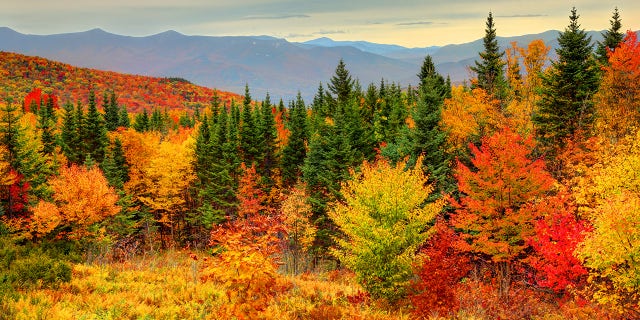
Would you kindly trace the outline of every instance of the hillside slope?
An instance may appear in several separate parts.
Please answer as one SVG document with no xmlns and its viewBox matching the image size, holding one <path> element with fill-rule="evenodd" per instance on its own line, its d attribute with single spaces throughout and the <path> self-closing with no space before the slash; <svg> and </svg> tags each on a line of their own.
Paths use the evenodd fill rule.
<svg viewBox="0 0 640 320">
<path fill-rule="evenodd" d="M 80 100 L 86 102 L 88 93 L 91 88 L 99 95 L 108 90 L 114 90 L 118 97 L 118 103 L 126 106 L 130 112 L 139 112 L 143 109 L 158 108 L 172 110 L 180 110 L 189 108 L 198 103 L 204 106 L 209 105 L 214 89 L 198 86 L 178 78 L 160 78 L 125 74 L 116 72 L 74 67 L 70 65 L 41 58 L 6 52 L 0 52 L 0 99 L 5 101 L 8 97 L 20 102 L 32 89 L 40 88 L 59 97 L 62 102 Z M 218 91 L 219 96 L 224 102 L 233 99 L 239 101 L 242 97 L 233 93 Z"/>
</svg>

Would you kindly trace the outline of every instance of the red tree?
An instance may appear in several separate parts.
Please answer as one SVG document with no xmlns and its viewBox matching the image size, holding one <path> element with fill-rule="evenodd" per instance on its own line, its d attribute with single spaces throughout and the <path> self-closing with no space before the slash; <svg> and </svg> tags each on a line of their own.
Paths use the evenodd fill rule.
<svg viewBox="0 0 640 320">
<path fill-rule="evenodd" d="M 569 287 L 579 287 L 588 273 L 574 253 L 578 245 L 592 228 L 587 222 L 576 217 L 576 207 L 566 193 L 560 193 L 532 206 L 530 210 L 543 218 L 535 222 L 534 235 L 526 241 L 534 248 L 536 254 L 529 258 L 530 265 L 537 271 L 537 283 L 544 287 L 550 288 L 557 292 L 562 292 Z"/>
<path fill-rule="evenodd" d="M 416 270 L 417 279 L 412 285 L 410 299 L 414 308 L 414 314 L 420 317 L 430 317 L 434 312 L 443 315 L 457 311 L 459 307 L 459 300 L 456 293 L 460 280 L 468 274 L 471 269 L 470 260 L 453 246 L 458 237 L 444 222 L 440 221 L 433 227 L 436 232 L 429 240 L 421 252 L 423 258 Z"/>
</svg>

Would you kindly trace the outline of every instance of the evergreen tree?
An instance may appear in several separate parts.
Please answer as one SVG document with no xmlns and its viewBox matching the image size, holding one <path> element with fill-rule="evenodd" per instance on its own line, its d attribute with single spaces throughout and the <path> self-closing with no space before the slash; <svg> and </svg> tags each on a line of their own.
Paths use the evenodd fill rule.
<svg viewBox="0 0 640 320">
<path fill-rule="evenodd" d="M 450 89 L 446 87 L 446 83 L 443 77 L 435 71 L 435 68 L 423 67 L 423 70 L 431 70 L 422 74 L 421 82 L 418 95 L 418 102 L 413 115 L 415 126 L 410 132 L 413 149 L 412 155 L 414 160 L 422 154 L 422 163 L 416 165 L 421 165 L 423 169 L 429 176 L 429 180 L 434 186 L 436 192 L 431 195 L 437 197 L 444 193 L 450 193 L 455 187 L 455 183 L 452 179 L 450 166 L 452 161 L 451 155 L 446 152 L 447 133 L 442 131 L 439 127 L 444 100 Z M 431 60 L 425 59 L 425 64 L 432 64 Z"/>
<path fill-rule="evenodd" d="M 263 184 L 266 188 L 270 188 L 273 184 L 273 170 L 278 166 L 278 161 L 276 151 L 276 145 L 277 139 L 275 118 L 271 103 L 269 94 L 267 93 L 265 99 L 261 105 L 261 113 L 262 119 L 259 126 L 260 130 L 259 134 L 261 143 L 261 165 L 259 166 L 260 172 L 263 178 Z"/>
<path fill-rule="evenodd" d="M 574 7 L 571 11 L 570 24 L 558 37 L 559 48 L 555 50 L 559 59 L 553 63 L 549 74 L 542 77 L 542 84 L 541 99 L 538 104 L 539 110 L 533 118 L 536 129 L 537 138 L 545 149 L 556 150 L 564 145 L 565 139 L 579 132 L 583 134 L 590 134 L 594 114 L 592 98 L 598 87 L 598 70 L 592 55 L 591 37 L 588 37 L 585 31 L 580 29 L 578 22 L 579 15 Z"/>
<path fill-rule="evenodd" d="M 105 126 L 108 131 L 113 131 L 117 129 L 120 123 L 120 109 L 117 103 L 117 98 L 115 92 L 112 91 L 108 99 L 107 98 L 107 92 L 104 93 L 103 104 L 104 118 L 105 122 Z"/>
<path fill-rule="evenodd" d="M 444 86 L 444 78 L 436 71 L 435 66 L 430 55 L 426 55 L 424 60 L 419 74 L 417 75 L 419 79 L 419 83 L 418 90 L 420 90 L 424 87 L 428 85 L 433 86 L 432 80 L 436 80 L 437 81 L 436 85 Z M 495 29 L 494 34 L 495 36 Z"/>
<path fill-rule="evenodd" d="M 290 133 L 287 143 L 282 150 L 281 166 L 283 186 L 289 187 L 295 184 L 301 173 L 301 168 L 304 163 L 306 156 L 306 143 L 308 140 L 307 114 L 304 102 L 301 98 L 295 102 L 290 110 L 290 120 L 286 123 Z"/>
<path fill-rule="evenodd" d="M 601 65 L 608 65 L 608 52 L 614 51 L 623 40 L 625 35 L 620 31 L 622 26 L 617 6 L 614 10 L 612 17 L 610 21 L 611 27 L 604 33 L 602 33 L 603 41 L 597 43 L 596 55 L 598 60 Z"/>
<path fill-rule="evenodd" d="M 146 109 L 144 109 L 143 112 L 136 115 L 134 121 L 133 128 L 138 132 L 144 132 L 150 130 L 150 126 L 148 113 Z"/>
<path fill-rule="evenodd" d="M 327 204 L 340 199 L 340 183 L 349 177 L 349 169 L 353 164 L 353 149 L 348 140 L 348 136 L 344 131 L 343 114 L 337 113 L 332 123 L 323 123 L 310 139 L 308 154 L 302 167 L 303 179 L 307 186 L 313 213 L 312 218 L 318 229 L 316 240 L 316 253 L 322 255 L 332 243 L 335 227 L 326 214 Z"/>
<path fill-rule="evenodd" d="M 354 82 L 344 62 L 341 58 L 338 65 L 336 68 L 335 73 L 330 80 L 328 87 L 329 91 L 335 95 L 335 100 L 338 105 L 342 105 L 347 104 L 353 94 Z"/>
<path fill-rule="evenodd" d="M 489 94 L 493 95 L 496 99 L 504 99 L 506 92 L 506 82 L 504 74 L 504 69 L 505 63 L 502 59 L 504 52 L 500 51 L 496 37 L 496 31 L 493 19 L 492 13 L 490 12 L 486 23 L 485 36 L 483 40 L 484 46 L 484 51 L 479 53 L 480 61 L 476 61 L 474 66 L 470 67 L 477 75 L 477 81 L 476 86 L 483 89 Z"/>
<path fill-rule="evenodd" d="M 118 127 L 121 127 L 128 128 L 131 126 L 128 112 L 126 108 L 126 106 L 122 106 L 119 111 L 118 122 Z"/>
<path fill-rule="evenodd" d="M 28 135 L 28 129 L 20 123 L 21 115 L 18 106 L 14 106 L 10 99 L 5 105 L 0 105 L 0 145 L 5 147 L 6 153 L 2 155 L 7 163 L 15 170 L 18 175 L 18 180 L 15 184 L 17 191 L 8 193 L 7 203 L 5 207 L 5 212 L 10 215 L 14 215 L 22 212 L 29 203 L 24 202 L 25 194 L 28 202 L 38 198 L 46 198 L 48 195 L 48 190 L 46 184 L 46 178 L 53 173 L 47 157 L 42 152 L 42 145 L 38 139 Z"/>
<path fill-rule="evenodd" d="M 47 104 L 41 106 L 38 112 L 38 129 L 40 129 L 41 135 L 41 141 L 43 145 L 43 152 L 47 154 L 53 154 L 56 144 L 56 136 L 54 132 L 55 126 L 55 113 L 53 106 L 54 102 L 52 97 L 50 95 L 45 103 Z"/>
<path fill-rule="evenodd" d="M 80 123 L 78 123 L 78 112 L 70 102 L 67 102 L 63 107 L 64 110 L 63 123 L 61 131 L 62 150 L 70 163 L 80 164 L 82 158 L 81 156 L 82 152 L 81 148 L 80 127 Z M 83 111 L 79 110 L 80 114 Z M 81 114 L 79 119 L 82 119 Z M 79 108 L 81 108 L 80 104 Z"/>
<path fill-rule="evenodd" d="M 242 120 L 240 123 L 240 128 L 239 132 L 240 136 L 240 144 L 242 152 L 242 161 L 248 166 L 261 161 L 260 156 L 260 149 L 259 145 L 261 144 L 260 138 L 258 135 L 256 123 L 253 110 L 251 103 L 252 100 L 249 91 L 248 86 L 245 86 L 245 93 L 242 111 Z"/>
<path fill-rule="evenodd" d="M 103 161 L 108 141 L 102 115 L 98 112 L 95 100 L 95 96 L 93 91 L 89 91 L 89 103 L 86 117 L 84 120 L 82 127 L 82 137 L 84 140 L 84 155 L 90 154 L 95 161 L 99 163 Z"/>
</svg>

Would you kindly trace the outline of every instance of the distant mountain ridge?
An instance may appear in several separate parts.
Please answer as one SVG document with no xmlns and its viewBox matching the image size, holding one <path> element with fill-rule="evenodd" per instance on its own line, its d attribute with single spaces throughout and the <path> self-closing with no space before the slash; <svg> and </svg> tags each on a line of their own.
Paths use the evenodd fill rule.
<svg viewBox="0 0 640 320">
<path fill-rule="evenodd" d="M 293 98 L 299 90 L 307 101 L 316 91 L 320 82 L 326 82 L 332 76 L 339 59 L 344 59 L 348 69 L 363 87 L 371 83 L 379 83 L 381 78 L 405 86 L 416 83 L 420 66 L 426 54 L 431 55 L 439 72 L 450 76 L 453 82 L 462 82 L 470 77 L 468 67 L 478 58 L 478 52 L 483 50 L 482 39 L 467 43 L 447 45 L 441 47 L 407 48 L 397 45 L 379 44 L 362 41 L 335 41 L 328 38 L 321 38 L 301 43 L 294 43 L 268 36 L 230 36 L 218 37 L 185 35 L 172 30 L 149 36 L 139 37 L 116 35 L 97 28 L 83 32 L 48 35 L 33 35 L 23 34 L 6 27 L 0 27 L 0 50 L 38 56 L 82 67 L 159 77 L 181 77 L 199 85 L 243 94 L 245 84 L 249 84 L 254 99 L 262 99 L 268 91 L 274 100 L 282 96 L 285 100 Z M 540 39 L 553 48 L 557 47 L 557 38 L 559 31 L 551 30 L 542 33 L 510 37 L 498 37 L 500 47 L 507 48 L 513 40 L 523 47 L 535 39 Z M 601 39 L 600 31 L 589 31 L 594 42 Z"/>
</svg>

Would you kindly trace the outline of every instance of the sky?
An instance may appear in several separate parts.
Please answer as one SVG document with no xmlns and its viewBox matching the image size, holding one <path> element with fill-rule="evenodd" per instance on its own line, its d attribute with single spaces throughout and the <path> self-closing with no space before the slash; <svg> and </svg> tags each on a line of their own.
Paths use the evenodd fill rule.
<svg viewBox="0 0 640 320">
<path fill-rule="evenodd" d="M 23 33 L 34 34 L 49 34 L 85 31 L 95 28 L 122 35 L 144 36 L 172 30 L 189 35 L 223 36 L 232 35 L 265 35 L 283 38 L 293 42 L 300 42 L 326 36 L 336 40 L 362 40 L 379 43 L 396 44 L 408 47 L 421 47 L 469 42 L 483 37 L 486 19 L 489 12 L 493 13 L 498 36 L 511 36 L 537 33 L 552 29 L 563 30 L 569 23 L 568 17 L 573 6 L 578 10 L 580 25 L 587 30 L 607 30 L 614 7 L 619 8 L 624 30 L 640 28 L 640 0 L 583 0 L 579 1 L 543 0 L 376 0 L 103 0 L 2 0 L 0 12 L 0 26 L 6 26 Z"/>
</svg>

